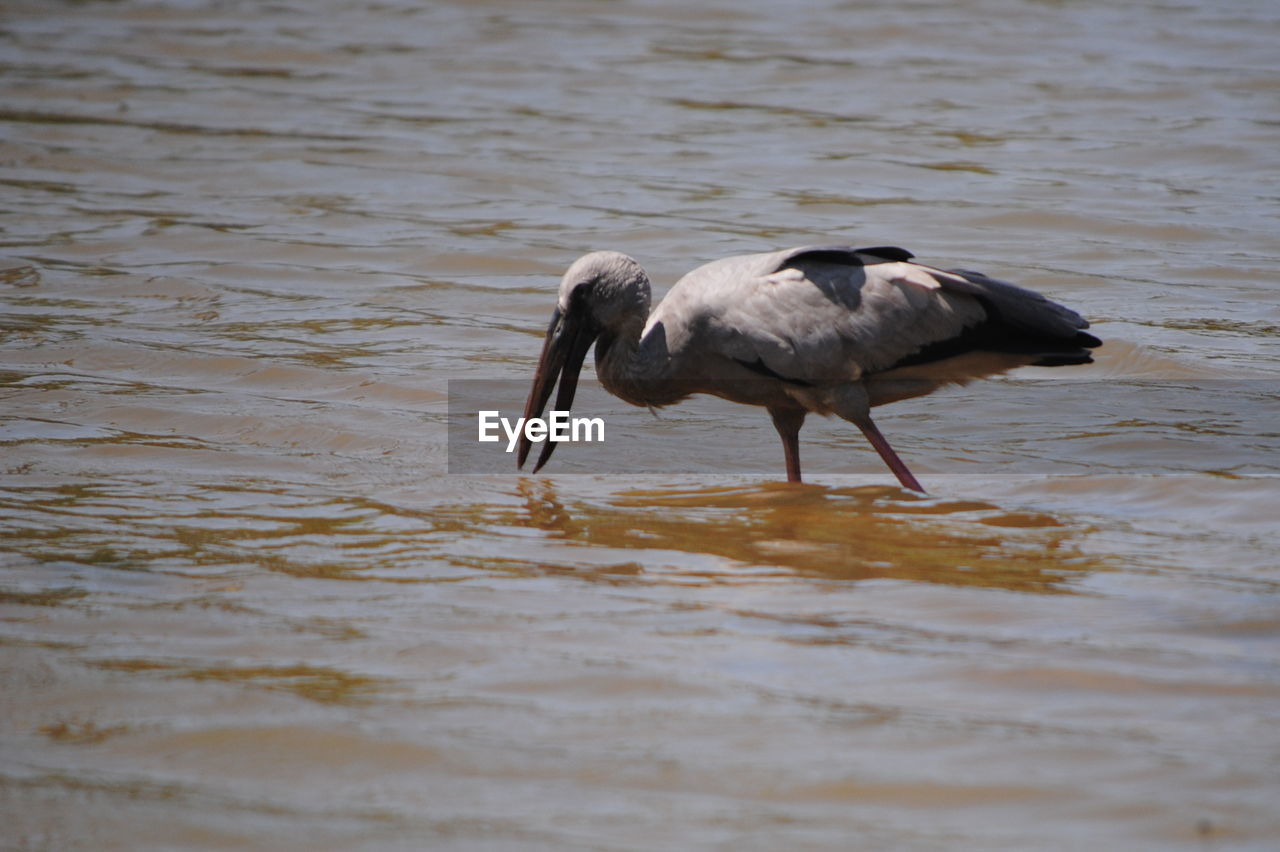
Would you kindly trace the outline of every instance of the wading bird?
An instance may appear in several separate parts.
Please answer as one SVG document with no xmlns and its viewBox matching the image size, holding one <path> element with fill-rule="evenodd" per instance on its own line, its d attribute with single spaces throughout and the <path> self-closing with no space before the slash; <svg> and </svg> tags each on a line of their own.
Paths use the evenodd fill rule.
<svg viewBox="0 0 1280 852">
<path fill-rule="evenodd" d="M 913 262 L 913 254 L 896 247 L 811 246 L 712 261 L 683 276 L 650 314 L 651 292 L 649 277 L 635 260 L 618 252 L 593 252 L 572 263 L 563 278 L 523 416 L 540 418 L 559 379 L 555 411 L 569 411 L 585 355 L 595 341 L 597 377 L 608 392 L 634 405 L 661 407 L 700 392 L 767 409 L 782 440 L 788 481 L 800 482 L 798 433 L 808 412 L 837 416 L 856 424 L 905 488 L 924 491 L 872 421 L 870 408 L 1026 365 L 1063 366 L 1091 363 L 1089 349 L 1101 345 L 1081 316 L 1035 292 L 970 271 L 946 271 Z M 545 441 L 534 471 L 547 463 L 557 443 Z M 517 463 L 522 468 L 532 443 L 521 434 Z"/>
</svg>

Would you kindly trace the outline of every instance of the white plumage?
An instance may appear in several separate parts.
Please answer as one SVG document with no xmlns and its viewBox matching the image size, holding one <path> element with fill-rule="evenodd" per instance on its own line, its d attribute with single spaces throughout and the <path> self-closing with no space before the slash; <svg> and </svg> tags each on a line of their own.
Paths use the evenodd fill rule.
<svg viewBox="0 0 1280 852">
<path fill-rule="evenodd" d="M 805 246 L 776 252 L 732 257 L 707 263 L 682 277 L 652 312 L 650 279 L 632 258 L 616 252 L 595 252 L 578 259 L 565 273 L 525 413 L 526 418 L 541 416 L 559 375 L 556 410 L 569 410 L 585 353 L 596 342 L 597 377 L 609 392 L 635 405 L 665 406 L 699 392 L 767 408 L 783 441 L 789 480 L 799 481 L 798 433 L 807 412 L 840 416 L 859 427 L 905 487 L 924 491 L 871 421 L 872 406 L 926 394 L 942 385 L 990 375 L 1024 365 L 1064 366 L 1091 362 L 1088 350 L 1101 344 L 1081 316 L 1035 292 L 969 271 L 944 271 L 913 262 L 911 253 L 892 247 Z M 556 444 L 548 441 L 534 470 L 546 463 Z M 523 465 L 531 445 L 522 437 L 517 460 Z"/>
</svg>

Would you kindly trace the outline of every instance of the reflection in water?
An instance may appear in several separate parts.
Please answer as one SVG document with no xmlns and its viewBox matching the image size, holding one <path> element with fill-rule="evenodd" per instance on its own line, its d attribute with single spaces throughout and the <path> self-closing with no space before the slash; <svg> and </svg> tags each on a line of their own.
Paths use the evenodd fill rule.
<svg viewBox="0 0 1280 852">
<path fill-rule="evenodd" d="M 874 486 L 847 488 L 777 484 L 683 490 L 625 490 L 603 505 L 581 500 L 564 506 L 551 480 L 522 479 L 518 490 L 526 497 L 525 519 L 498 517 L 498 524 L 521 521 L 561 539 L 593 548 L 593 554 L 607 548 L 631 558 L 619 565 L 592 568 L 592 575 L 630 575 L 649 582 L 658 577 L 681 582 L 750 580 L 796 575 L 825 580 L 897 579 L 1036 592 L 1063 591 L 1063 580 L 1100 567 L 1099 562 L 1071 548 L 1072 530 L 1048 514 L 1007 512 L 983 502 L 909 497 L 899 489 Z M 702 559 L 689 566 L 663 552 L 717 557 L 712 571 Z"/>
<path fill-rule="evenodd" d="M 425 510 L 361 497 L 310 498 L 262 488 L 195 488 L 179 503 L 156 502 L 145 486 L 136 492 L 116 484 L 10 489 L 0 500 L 14 515 L 1 532 L 6 545 L 39 561 L 133 571 L 219 575 L 237 565 L 303 578 L 424 582 L 447 580 L 450 575 L 423 570 L 424 560 L 444 559 L 467 570 L 562 570 L 644 582 L 729 582 L 798 576 L 831 580 L 886 578 L 1042 592 L 1062 590 L 1065 579 L 1101 566 L 1072 547 L 1073 528 L 1046 513 L 1006 511 L 991 503 L 938 498 L 914 498 L 888 486 L 841 488 L 770 483 L 681 490 L 626 490 L 563 502 L 553 479 L 520 478 L 515 486 L 523 507 L 484 502 L 448 503 Z M 56 605 L 86 594 L 81 588 L 7 591 L 8 600 Z M 527 534 L 529 528 L 548 535 L 546 548 Z"/>
<path fill-rule="evenodd" d="M 347 703 L 370 698 L 388 685 L 376 679 L 330 668 L 302 664 L 282 666 L 221 666 L 191 667 L 149 659 L 113 660 L 96 660 L 91 665 L 107 671 L 156 673 L 163 676 L 198 681 L 213 680 L 287 691 L 309 700 L 325 703 Z"/>
</svg>

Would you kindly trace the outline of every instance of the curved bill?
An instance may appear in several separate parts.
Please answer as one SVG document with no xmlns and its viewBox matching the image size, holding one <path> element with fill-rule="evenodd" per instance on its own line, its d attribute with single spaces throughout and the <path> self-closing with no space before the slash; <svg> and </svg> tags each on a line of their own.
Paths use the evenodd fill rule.
<svg viewBox="0 0 1280 852">
<path fill-rule="evenodd" d="M 586 354 L 599 332 L 586 310 L 576 310 L 571 306 L 568 312 L 562 312 L 558 306 L 552 315 L 530 393 L 525 406 L 523 423 L 527 423 L 533 418 L 541 418 L 558 378 L 559 390 L 553 410 L 568 412 L 573 401 L 579 376 Z M 522 468 L 533 445 L 522 428 L 517 447 L 517 466 Z M 547 438 L 533 469 L 535 473 L 543 467 L 553 453 L 557 443 Z"/>
</svg>

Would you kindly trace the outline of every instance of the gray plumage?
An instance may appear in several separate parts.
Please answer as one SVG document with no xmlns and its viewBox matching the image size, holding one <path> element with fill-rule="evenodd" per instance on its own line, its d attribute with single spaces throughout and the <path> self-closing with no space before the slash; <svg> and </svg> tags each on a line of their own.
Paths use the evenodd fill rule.
<svg viewBox="0 0 1280 852">
<path fill-rule="evenodd" d="M 970 271 L 946 271 L 913 262 L 911 253 L 892 247 L 807 246 L 768 253 L 731 257 L 705 264 L 682 277 L 652 312 L 649 278 L 633 259 L 617 252 L 594 252 L 577 260 L 564 275 L 525 417 L 540 415 L 555 383 L 555 373 L 563 370 L 556 410 L 568 410 L 585 350 L 596 340 L 597 377 L 608 391 L 635 405 L 665 406 L 699 392 L 767 408 L 783 440 L 789 480 L 800 480 L 797 434 L 807 412 L 839 416 L 858 425 L 905 487 L 923 490 L 870 421 L 871 407 L 925 394 L 946 383 L 960 383 L 1028 364 L 1056 366 L 1090 363 L 1089 349 L 1100 345 L 1081 316 L 1035 292 Z M 548 459 L 556 444 L 547 442 L 535 470 Z M 522 440 L 518 460 L 523 465 L 530 445 Z"/>
</svg>

